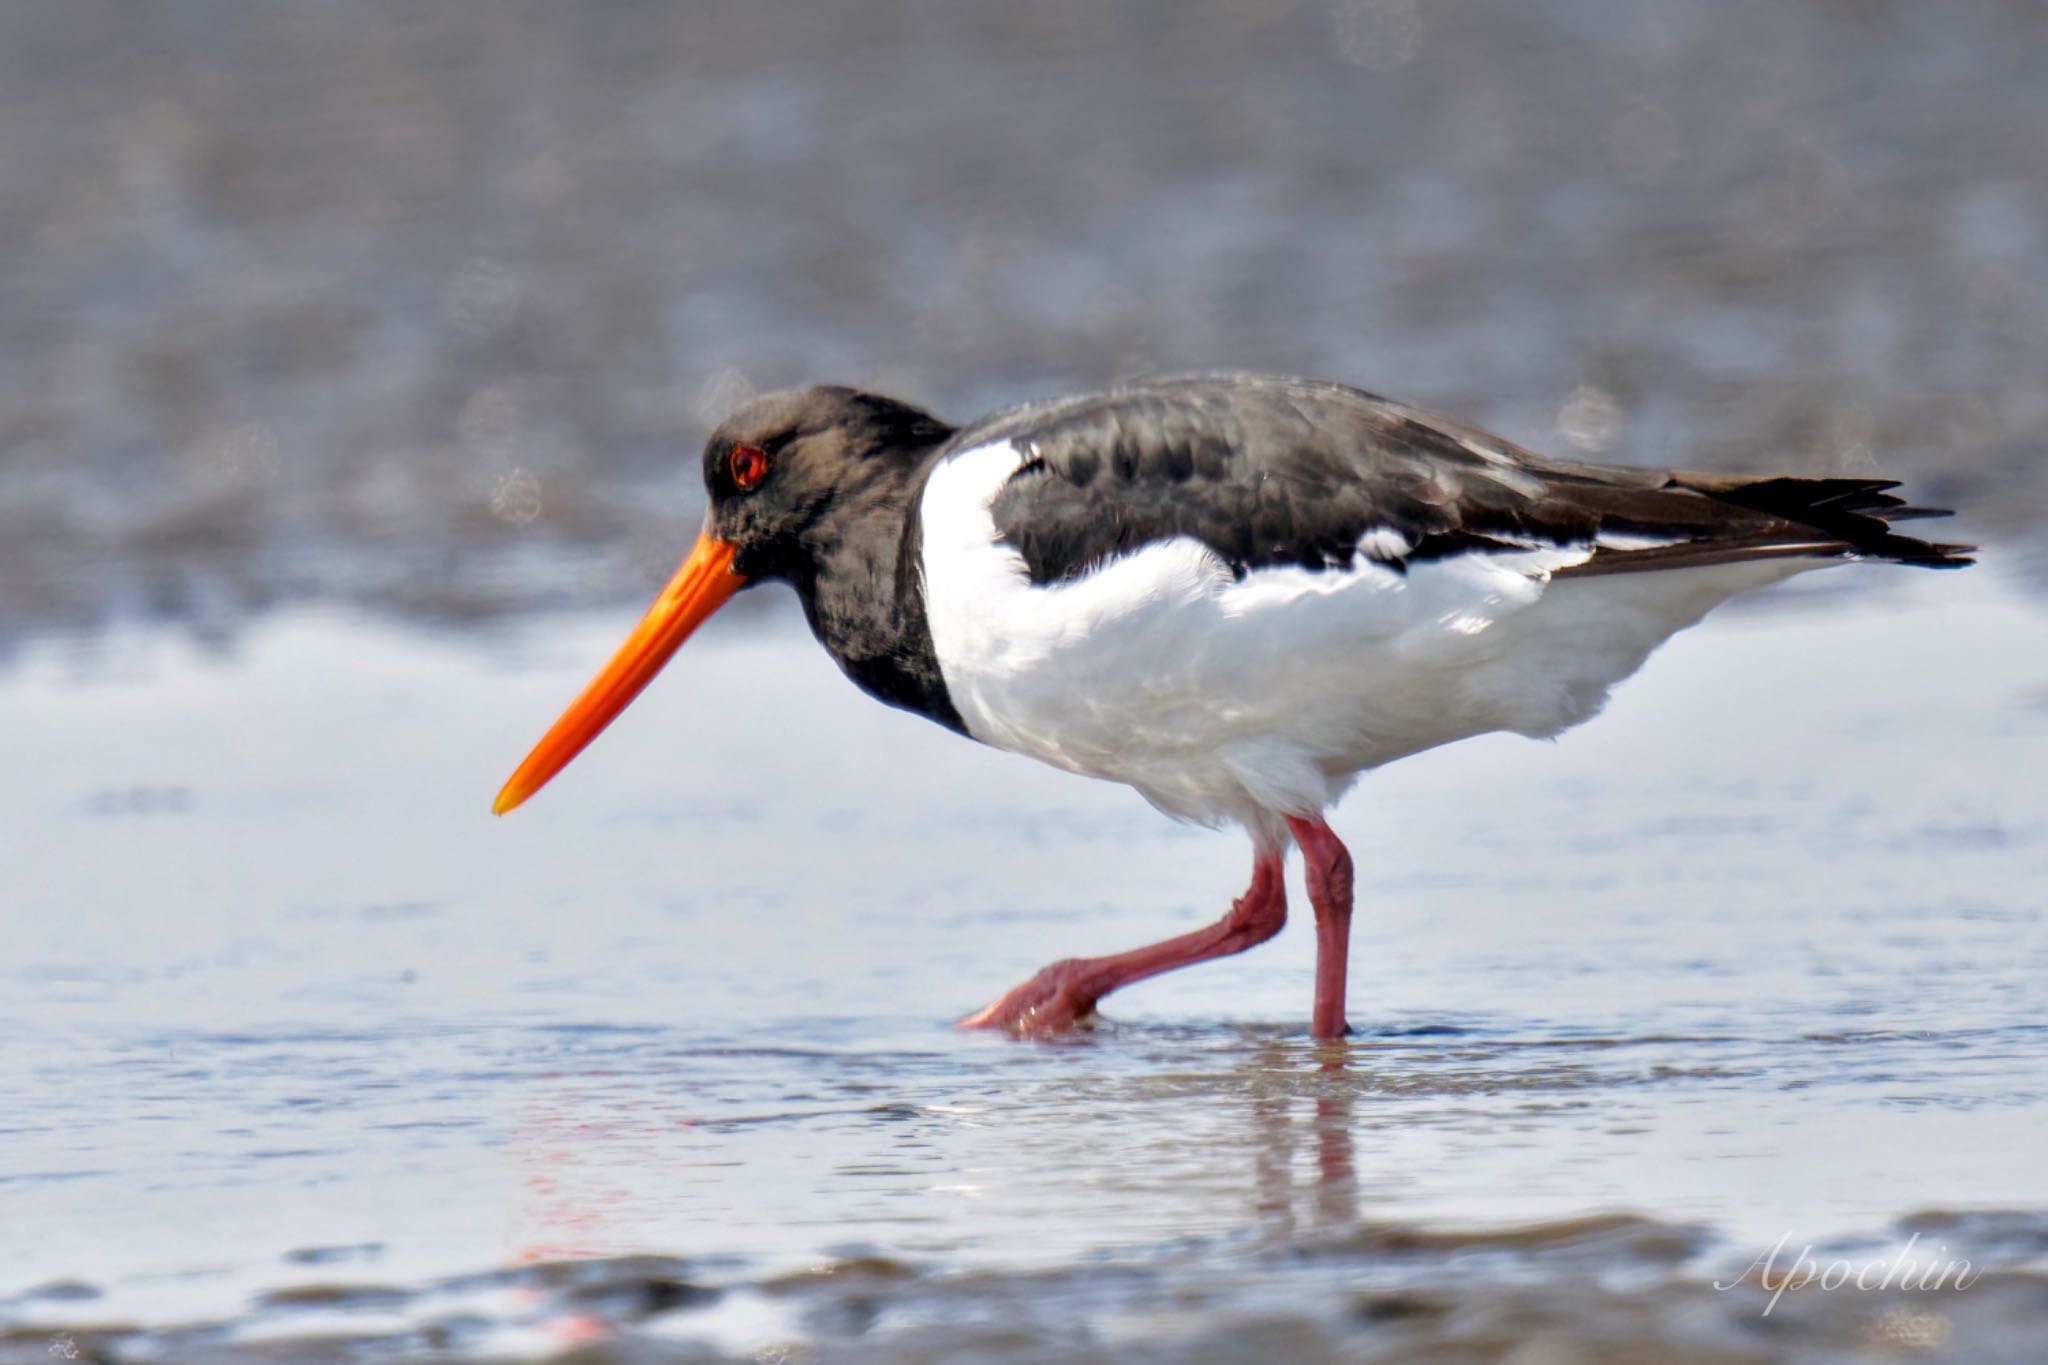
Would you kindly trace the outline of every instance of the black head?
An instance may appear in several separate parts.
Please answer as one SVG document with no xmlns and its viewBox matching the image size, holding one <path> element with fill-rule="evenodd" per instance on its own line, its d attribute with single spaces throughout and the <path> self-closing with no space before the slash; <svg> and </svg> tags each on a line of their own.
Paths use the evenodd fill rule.
<svg viewBox="0 0 2048 1365">
<path fill-rule="evenodd" d="M 724 421 L 711 436 L 704 451 L 704 479 L 711 503 L 706 533 L 734 546 L 733 569 L 749 579 L 792 576 L 808 558 L 807 537 L 831 509 L 850 507 L 896 485 L 902 474 L 951 433 L 951 428 L 921 410 L 886 397 L 841 386 L 816 386 L 767 394 L 750 401 Z"/>
<path fill-rule="evenodd" d="M 628 639 L 516 770 L 493 804 L 499 814 L 516 807 L 560 770 L 620 713 L 700 624 L 749 582 L 772 576 L 795 580 L 801 595 L 813 589 L 820 553 L 845 540 L 846 528 L 893 505 L 900 517 L 911 487 L 910 475 L 952 430 L 928 414 L 890 399 L 841 387 L 822 386 L 770 394 L 752 401 L 722 423 L 706 445 L 704 471 L 711 504 L 704 533 Z"/>
</svg>

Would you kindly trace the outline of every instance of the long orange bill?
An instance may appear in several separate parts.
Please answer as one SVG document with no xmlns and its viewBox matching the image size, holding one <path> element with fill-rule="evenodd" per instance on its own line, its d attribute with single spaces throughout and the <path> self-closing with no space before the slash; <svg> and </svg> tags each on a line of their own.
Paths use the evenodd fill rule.
<svg viewBox="0 0 2048 1365">
<path fill-rule="evenodd" d="M 731 569 L 735 546 L 705 533 L 620 649 L 568 708 L 515 771 L 494 800 L 493 812 L 501 815 L 519 806 L 573 760 L 648 684 L 693 631 L 747 581 Z"/>
</svg>

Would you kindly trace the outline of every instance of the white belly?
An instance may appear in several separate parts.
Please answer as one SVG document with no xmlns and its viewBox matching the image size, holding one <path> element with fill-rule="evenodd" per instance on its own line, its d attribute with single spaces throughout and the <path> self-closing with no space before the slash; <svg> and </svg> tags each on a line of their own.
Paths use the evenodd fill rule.
<svg viewBox="0 0 2048 1365">
<path fill-rule="evenodd" d="M 1592 716 L 1658 644 L 1732 594 L 1779 580 L 1814 564 L 1795 560 L 1554 580 L 1550 571 L 1588 557 L 1591 546 L 1457 556 L 1398 569 L 1360 556 L 1350 570 L 1255 569 L 1240 580 L 1199 542 L 1185 538 L 1153 544 L 1061 585 L 1033 586 L 1020 555 L 998 541 L 988 504 L 1021 460 L 1009 443 L 963 451 L 934 470 L 922 499 L 924 592 L 934 646 L 953 704 L 976 739 L 1080 773 L 1127 783 L 1171 815 L 1211 824 L 1229 820 L 1269 828 L 1276 813 L 1308 815 L 1333 804 L 1359 772 L 1436 745 L 1497 729 L 1547 737 Z"/>
</svg>

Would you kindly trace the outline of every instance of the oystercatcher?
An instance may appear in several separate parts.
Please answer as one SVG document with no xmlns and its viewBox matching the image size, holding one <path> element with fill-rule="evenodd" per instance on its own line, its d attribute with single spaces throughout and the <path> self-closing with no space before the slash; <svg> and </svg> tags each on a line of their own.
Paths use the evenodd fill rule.
<svg viewBox="0 0 2048 1365">
<path fill-rule="evenodd" d="M 1312 1036 L 1342 1036 L 1354 866 L 1323 816 L 1362 772 L 1432 747 L 1495 730 L 1547 738 L 1589 718 L 1660 643 L 1729 597 L 1829 562 L 1872 560 L 1941 568 L 1967 564 L 1969 547 L 1907 538 L 1889 523 L 1944 513 L 1904 505 L 1890 480 L 1692 473 L 1549 460 L 1486 433 L 1338 383 L 1227 374 L 1145 380 L 1098 394 L 1021 404 L 959 427 L 890 397 L 827 385 L 751 400 L 711 435 L 703 459 L 710 506 L 699 541 L 633 634 L 512 775 L 493 807 L 502 814 L 529 798 L 622 711 L 699 624 L 742 587 L 779 578 L 794 586 L 817 639 L 862 690 L 981 742 L 1132 787 L 1168 816 L 1249 831 L 1254 856 L 1251 886 L 1214 925 L 1126 953 L 1057 962 L 960 1023 L 1044 1035 L 1086 1020 L 1102 996 L 1144 977 L 1251 948 L 1283 927 L 1285 845 L 1300 846 L 1318 934 Z"/>
</svg>

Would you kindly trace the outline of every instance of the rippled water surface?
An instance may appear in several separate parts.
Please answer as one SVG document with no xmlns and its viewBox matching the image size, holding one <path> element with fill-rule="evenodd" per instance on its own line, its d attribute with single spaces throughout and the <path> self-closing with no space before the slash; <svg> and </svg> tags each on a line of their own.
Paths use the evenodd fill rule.
<svg viewBox="0 0 2048 1365">
<path fill-rule="evenodd" d="M 2048 1359 L 2048 552 L 2048 9 L 2035 0 L 1118 0 L 867 0 L 792 4 L 358 0 L 71 0 L 0 7 L 0 1363 L 477 1360 L 1627 1362 Z M 858 696 L 772 592 L 735 604 L 575 769 L 507 821 L 485 814 L 498 784 L 674 565 L 699 514 L 695 459 L 708 428 L 751 390 L 818 380 L 870 384 L 951 417 L 1151 371 L 1219 366 L 1352 380 L 1559 455 L 1707 469 L 1893 475 L 1987 551 L 1977 570 L 1818 573 L 1678 639 L 1592 725 L 1553 744 L 1489 738 L 1370 775 L 1334 818 L 1361 865 L 1349 1043 L 1309 1044 L 1310 933 L 1118 994 L 1091 1036 L 1023 1047 L 947 1026 L 1052 957 L 1125 948 L 1214 918 L 1249 872 L 1241 838 L 1175 827 L 1128 794 L 991 753 Z M 1949 1287 L 1773 1291 L 1800 1264 L 1860 1273 L 1910 1254 Z"/>
<path fill-rule="evenodd" d="M 1558 1341 L 1708 1360 L 1928 1341 L 1961 1359 L 2029 1359 L 2046 1332 L 2048 1020 L 2048 613 L 1984 569 L 1956 576 L 1870 570 L 1823 574 L 1679 638 L 1593 724 L 1555 744 L 1482 739 L 1370 776 L 1337 817 L 1363 868 L 1350 1043 L 1318 1048 L 1304 1037 L 1312 937 L 1299 924 L 1265 949 L 1128 990 L 1093 1035 L 1050 1046 L 957 1035 L 946 1024 L 1049 957 L 1126 946 L 1217 914 L 1246 871 L 1240 838 L 1174 827 L 1127 793 L 996 754 L 860 698 L 787 614 L 711 630 L 578 767 L 510 820 L 485 813 L 496 782 L 625 621 L 566 617 L 455 644 L 339 613 L 287 612 L 218 657 L 149 631 L 39 648 L 0 685 L 0 737 L 17 777 L 0 796 L 10 841 L 0 1063 L 0 1360 L 72 1346 L 123 1360 L 347 1357 L 350 1339 L 408 1352 L 851 1358 L 1119 1358 L 1132 1342 L 1184 1356 L 1399 1357 L 1417 1344 Z M 1766 1318 L 1763 1289 L 1715 1290 L 1779 1243 L 1858 1259 L 1891 1254 L 1915 1236 L 1995 1272 L 1960 1294 L 1791 1294 Z"/>
</svg>

